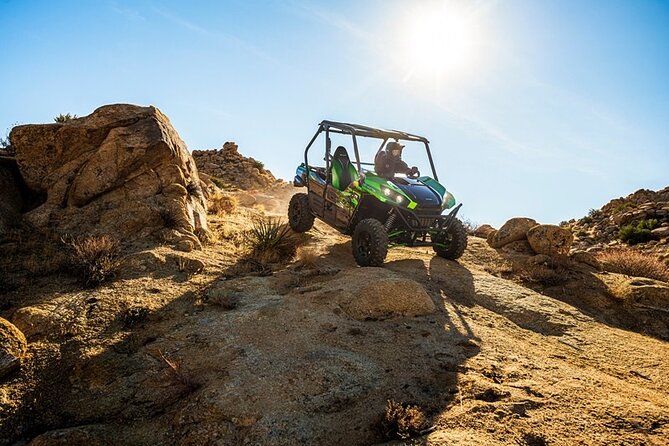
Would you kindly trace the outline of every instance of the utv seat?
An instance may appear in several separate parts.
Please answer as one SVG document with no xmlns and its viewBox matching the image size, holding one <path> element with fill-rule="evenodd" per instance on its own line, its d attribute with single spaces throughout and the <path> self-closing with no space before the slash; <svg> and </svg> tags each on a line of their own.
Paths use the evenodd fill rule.
<svg viewBox="0 0 669 446">
<path fill-rule="evenodd" d="M 332 160 L 332 165 L 331 169 L 332 173 L 332 183 L 333 187 L 341 191 L 345 190 L 353 181 L 357 180 L 359 176 L 357 171 L 351 162 L 347 150 L 342 146 L 338 146 L 335 151 Z"/>
</svg>

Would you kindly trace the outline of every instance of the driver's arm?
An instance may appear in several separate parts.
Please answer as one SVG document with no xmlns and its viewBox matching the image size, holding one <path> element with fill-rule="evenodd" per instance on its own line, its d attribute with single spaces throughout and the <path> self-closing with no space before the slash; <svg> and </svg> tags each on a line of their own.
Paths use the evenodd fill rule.
<svg viewBox="0 0 669 446">
<path fill-rule="evenodd" d="M 408 167 L 407 163 L 400 159 L 401 160 L 396 160 L 394 168 L 395 172 L 396 173 L 400 173 L 407 174 L 412 170 Z"/>
</svg>

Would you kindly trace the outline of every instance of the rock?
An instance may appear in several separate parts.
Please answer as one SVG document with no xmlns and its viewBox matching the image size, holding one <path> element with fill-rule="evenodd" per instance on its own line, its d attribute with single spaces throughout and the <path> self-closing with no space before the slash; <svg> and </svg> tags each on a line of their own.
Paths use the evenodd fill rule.
<svg viewBox="0 0 669 446">
<path fill-rule="evenodd" d="M 59 324 L 48 310 L 35 306 L 28 306 L 16 310 L 12 316 L 12 322 L 17 327 L 29 338 L 39 335 L 53 332 L 59 329 Z"/>
<path fill-rule="evenodd" d="M 663 226 L 665 227 L 660 227 L 652 230 L 651 232 L 651 236 L 657 239 L 663 239 L 661 238 L 669 237 L 669 226 Z"/>
<path fill-rule="evenodd" d="M 575 261 L 581 263 L 591 266 L 596 269 L 600 271 L 603 269 L 601 262 L 590 252 L 578 251 L 570 254 L 570 258 Z"/>
<path fill-rule="evenodd" d="M 552 256 L 557 255 L 565 255 L 569 253 L 573 239 L 571 231 L 565 229 L 555 225 L 536 225 L 527 232 L 527 240 L 534 251 L 539 254 L 544 254 Z"/>
<path fill-rule="evenodd" d="M 24 215 L 27 221 L 38 227 L 50 227 L 61 233 L 77 234 L 106 234 L 123 241 L 144 239 L 165 227 L 191 233 L 200 228 L 206 229 L 206 203 L 199 186 L 200 182 L 194 160 L 167 117 L 158 108 L 121 104 L 100 107 L 88 116 L 65 123 L 17 126 L 10 132 L 10 141 L 15 150 L 19 171 L 26 185 L 32 192 L 47 195 L 44 203 Z"/>
<path fill-rule="evenodd" d="M 30 442 L 27 446 L 101 446 L 109 444 L 113 442 L 119 442 L 118 433 L 114 434 L 111 430 L 99 425 L 85 425 L 60 429 L 49 431 L 39 435 Z"/>
<path fill-rule="evenodd" d="M 344 305 L 344 309 L 349 316 L 358 320 L 381 320 L 399 316 L 416 316 L 434 313 L 436 309 L 434 303 L 422 285 L 412 280 L 396 278 L 385 278 L 377 280 L 372 283 L 361 288 L 352 300 Z"/>
<path fill-rule="evenodd" d="M 0 318 L 0 378 L 13 371 L 19 367 L 22 359 L 26 352 L 27 348 L 27 343 L 24 334 L 14 325 L 3 318 Z"/>
<path fill-rule="evenodd" d="M 543 254 L 538 254 L 527 259 L 527 263 L 536 265 L 540 264 L 547 264 L 551 261 L 551 257 L 547 255 Z"/>
<path fill-rule="evenodd" d="M 517 240 L 504 245 L 501 249 L 502 252 L 514 254 L 534 255 L 535 253 L 530 245 L 527 240 Z"/>
<path fill-rule="evenodd" d="M 249 157 L 245 157 L 239 153 L 237 144 L 233 142 L 226 142 L 221 150 L 194 150 L 192 154 L 197 166 L 198 170 L 208 175 L 208 179 L 220 186 L 229 186 L 236 189 L 249 190 L 265 189 L 272 186 L 276 183 L 276 179 L 269 170 L 264 169 L 261 163 Z"/>
<path fill-rule="evenodd" d="M 646 278 L 628 278 L 620 287 L 626 303 L 664 309 L 669 311 L 669 284 L 655 280 Z"/>
<path fill-rule="evenodd" d="M 517 217 L 509 220 L 498 230 L 494 234 L 491 239 L 490 246 L 496 249 L 500 248 L 514 241 L 525 239 L 529 229 L 537 225 L 536 221 L 532 219 L 524 217 Z"/>
<path fill-rule="evenodd" d="M 474 232 L 473 233 L 474 236 L 487 239 L 488 236 L 492 233 L 496 231 L 496 229 L 492 227 L 492 226 L 488 224 L 484 224 L 476 228 Z"/>
</svg>

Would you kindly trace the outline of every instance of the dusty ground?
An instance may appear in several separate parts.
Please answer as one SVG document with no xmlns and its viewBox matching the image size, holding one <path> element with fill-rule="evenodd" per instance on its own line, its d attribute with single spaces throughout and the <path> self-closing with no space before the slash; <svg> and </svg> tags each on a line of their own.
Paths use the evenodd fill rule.
<svg viewBox="0 0 669 446">
<path fill-rule="evenodd" d="M 436 258 L 427 248 L 392 248 L 384 268 L 357 269 L 350 252 L 350 242 L 318 221 L 304 245 L 319 254 L 313 267 L 295 261 L 267 276 L 232 276 L 240 255 L 238 233 L 259 210 L 283 214 L 288 191 L 281 189 L 279 200 L 269 193 L 256 196 L 251 208 L 214 219 L 213 226 L 222 239 L 201 251 L 185 254 L 161 246 L 132 256 L 121 278 L 96 290 L 83 290 L 68 276 L 39 278 L 3 295 L 2 316 L 34 329 L 28 334 L 30 351 L 22 369 L 0 382 L 0 444 L 87 444 L 267 444 L 373 444 L 385 441 L 376 428 L 388 399 L 420 405 L 435 430 L 405 443 L 434 445 L 549 444 L 666 445 L 669 441 L 669 345 L 662 329 L 667 324 L 667 312 L 644 313 L 647 317 L 665 319 L 657 330 L 615 312 L 622 308 L 605 291 L 608 283 L 621 277 L 583 270 L 570 282 L 547 290 L 530 287 L 493 275 L 505 261 L 481 239 L 470 238 L 467 252 L 459 263 Z M 353 318 L 350 305 L 367 286 L 380 280 L 396 283 L 419 282 L 438 310 L 429 315 L 369 320 Z M 406 299 L 409 310 L 414 302 L 397 286 L 395 299 Z"/>
</svg>

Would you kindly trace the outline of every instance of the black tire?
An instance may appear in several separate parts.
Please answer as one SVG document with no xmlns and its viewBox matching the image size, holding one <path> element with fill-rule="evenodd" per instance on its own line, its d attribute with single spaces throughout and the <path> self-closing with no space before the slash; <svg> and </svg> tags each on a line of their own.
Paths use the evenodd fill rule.
<svg viewBox="0 0 669 446">
<path fill-rule="evenodd" d="M 443 258 L 451 260 L 455 260 L 462 256 L 467 246 L 467 233 L 465 228 L 461 221 L 456 218 L 451 225 L 448 232 L 441 235 L 432 240 L 439 244 L 433 245 L 433 249 L 437 255 Z"/>
<path fill-rule="evenodd" d="M 291 198 L 288 210 L 288 216 L 289 224 L 292 230 L 298 233 L 302 233 L 307 231 L 313 227 L 315 217 L 312 213 L 310 209 L 308 195 L 304 193 L 297 193 Z"/>
<path fill-rule="evenodd" d="M 379 266 L 383 265 L 388 249 L 389 242 L 387 233 L 382 223 L 373 218 L 368 218 L 360 221 L 355 228 L 352 239 L 352 245 L 353 255 L 358 265 L 363 266 Z"/>
</svg>

